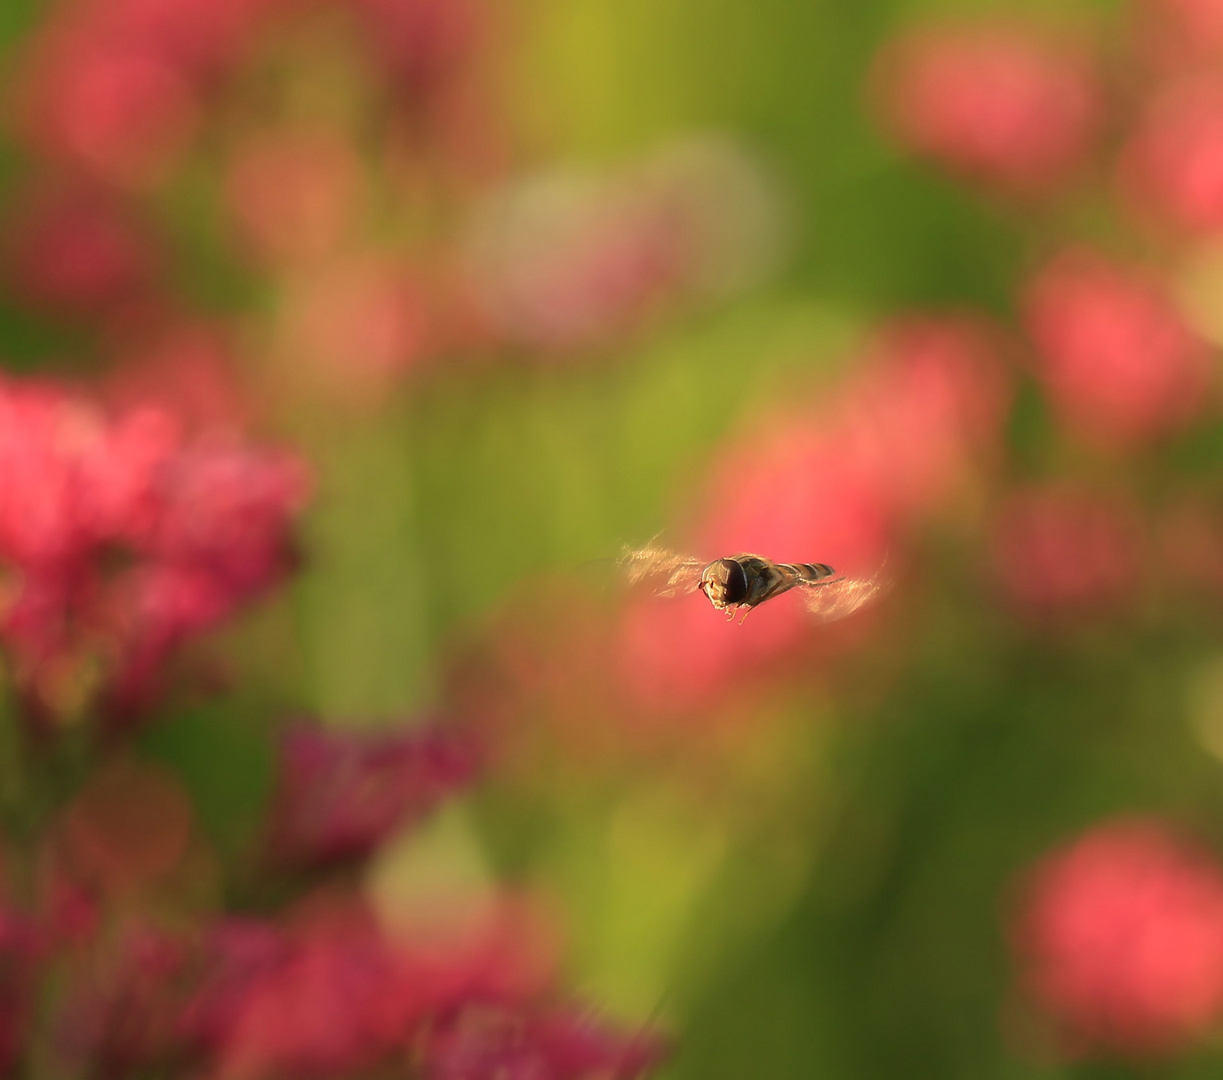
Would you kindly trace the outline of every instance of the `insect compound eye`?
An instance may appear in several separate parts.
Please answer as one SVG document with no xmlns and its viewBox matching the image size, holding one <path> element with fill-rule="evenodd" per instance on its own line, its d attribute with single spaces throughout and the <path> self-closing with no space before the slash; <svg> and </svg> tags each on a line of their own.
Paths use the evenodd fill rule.
<svg viewBox="0 0 1223 1080">
<path fill-rule="evenodd" d="M 745 571 L 741 564 L 731 559 L 722 559 L 716 564 L 714 572 L 715 579 L 723 585 L 724 600 L 725 604 L 737 604 L 746 598 L 748 589 Z"/>
</svg>

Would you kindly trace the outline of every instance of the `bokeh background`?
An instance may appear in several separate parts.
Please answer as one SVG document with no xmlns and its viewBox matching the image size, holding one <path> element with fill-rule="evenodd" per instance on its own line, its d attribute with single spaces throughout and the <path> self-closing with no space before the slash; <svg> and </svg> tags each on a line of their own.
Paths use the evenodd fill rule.
<svg viewBox="0 0 1223 1080">
<path fill-rule="evenodd" d="M 0 642 L 5 650 L 0 1065 L 29 1076 L 417 1076 L 447 1080 L 636 1076 L 665 1032 L 667 1078 L 1214 1076 L 1223 1065 L 1223 452 L 1217 361 L 1223 326 L 1223 3 L 1213 0 L 1031 5 L 688 0 L 61 0 L 4 0 L 0 163 Z M 319 888 L 359 897 L 386 938 L 434 944 L 494 923 L 588 1016 L 630 1035 L 575 1056 L 516 1018 L 507 1043 L 452 1018 L 484 993 L 517 1016 L 536 992 L 466 988 L 421 1027 L 365 1027 L 344 1011 L 394 997 L 366 963 L 369 936 L 337 934 L 335 968 L 244 957 L 203 1027 L 151 1005 L 195 985 L 178 951 L 222 920 L 255 916 L 308 952 L 332 924 L 293 913 Z M 820 625 L 789 595 L 730 625 L 702 599 L 627 588 L 615 559 L 654 539 L 706 559 L 748 550 L 887 582 L 886 595 L 846 620 Z M 293 998 L 308 969 L 325 989 Z"/>
</svg>

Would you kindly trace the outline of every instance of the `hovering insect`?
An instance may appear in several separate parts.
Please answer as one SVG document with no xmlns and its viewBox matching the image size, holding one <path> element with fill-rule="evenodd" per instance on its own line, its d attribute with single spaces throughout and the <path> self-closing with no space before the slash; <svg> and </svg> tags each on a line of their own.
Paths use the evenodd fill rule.
<svg viewBox="0 0 1223 1080">
<path fill-rule="evenodd" d="M 832 567 L 821 563 L 777 563 L 761 556 L 746 553 L 707 562 L 651 545 L 638 549 L 626 549 L 619 562 L 629 580 L 635 584 L 652 579 L 660 582 L 655 591 L 664 596 L 700 590 L 717 610 L 726 610 L 731 618 L 742 609 L 744 619 L 748 612 L 766 601 L 797 588 L 807 608 L 821 621 L 835 621 L 856 611 L 885 588 L 878 578 L 860 579 L 840 577 Z"/>
</svg>

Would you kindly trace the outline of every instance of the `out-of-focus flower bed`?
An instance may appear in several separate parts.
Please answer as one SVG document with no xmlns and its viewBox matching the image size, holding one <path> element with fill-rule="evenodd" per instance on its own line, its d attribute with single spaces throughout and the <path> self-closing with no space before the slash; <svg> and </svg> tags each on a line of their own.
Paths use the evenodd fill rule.
<svg viewBox="0 0 1223 1080">
<path fill-rule="evenodd" d="M 1208 1076 L 1223 1063 L 1223 469 L 1218 366 L 1223 334 L 1223 2 L 1158 0 L 1044 11 L 764 1 L 749 17 L 720 5 L 478 0 L 22 0 L 0 19 L 6 77 L 0 153 L 0 1075 L 61 1078 L 624 1080 L 637 1077 Z M 707 560 L 750 550 L 886 585 L 860 612 L 823 624 L 790 592 L 731 622 L 697 594 L 662 596 L 622 581 L 615 556 L 651 539 Z"/>
</svg>

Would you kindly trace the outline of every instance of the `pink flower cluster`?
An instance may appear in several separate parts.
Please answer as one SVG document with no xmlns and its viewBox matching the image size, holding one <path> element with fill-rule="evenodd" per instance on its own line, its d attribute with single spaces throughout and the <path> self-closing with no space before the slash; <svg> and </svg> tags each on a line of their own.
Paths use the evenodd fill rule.
<svg viewBox="0 0 1223 1080">
<path fill-rule="evenodd" d="M 1099 825 L 1036 864 L 1026 878 L 1012 936 L 1025 988 L 1062 1029 L 1069 1049 L 1083 1051 L 1104 1049 L 1139 1058 L 1160 1054 L 1202 1037 L 1223 1019 L 1223 866 L 1206 850 L 1185 841 L 1157 819 L 1119 819 Z"/>
<path fill-rule="evenodd" d="M 1143 266 L 1071 242 L 1035 274 L 1021 293 L 1020 311 L 1036 353 L 1033 365 L 1067 431 L 1083 441 L 1116 452 L 1137 452 L 1184 431 L 1211 405 L 1211 354 L 1201 335 L 1211 328 L 1193 326 L 1183 308 L 1175 265 L 1191 249 L 1216 237 L 1223 222 L 1223 85 L 1219 76 L 1218 11 L 1214 0 L 1152 0 L 1142 6 L 1128 55 L 1109 57 L 1098 45 L 1094 58 L 1064 36 L 997 20 L 917 28 L 882 50 L 876 97 L 889 128 L 902 143 L 988 189 L 1038 194 L 1049 200 L 1066 193 L 1071 176 L 1107 178 L 1100 193 L 1136 231 L 1135 240 L 1160 247 Z M 1110 124 L 1122 130 L 1119 153 L 1109 162 L 1105 145 L 1094 137 L 1108 103 Z M 1126 92 L 1107 102 L 1097 70 L 1117 66 Z"/>
<path fill-rule="evenodd" d="M 0 275 L 7 291 L 36 314 L 83 321 L 123 336 L 179 317 L 183 277 L 165 272 L 183 245 L 165 229 L 165 206 L 182 207 L 184 188 L 213 173 L 223 227 L 206 236 L 210 257 L 250 262 L 278 298 L 254 317 L 271 325 L 243 328 L 243 336 L 327 382 L 326 390 L 354 388 L 359 398 L 378 395 L 451 333 L 447 310 L 463 306 L 468 290 L 455 275 L 421 273 L 419 256 L 365 235 L 408 235 L 428 247 L 431 267 L 457 261 L 451 240 L 422 236 L 415 218 L 449 220 L 454 213 L 432 214 L 425 202 L 453 202 L 461 176 L 479 170 L 497 136 L 474 68 L 483 48 L 485 17 L 469 0 L 423 0 L 302 3 L 297 0 L 222 0 L 202 7 L 187 0 L 66 0 L 54 6 L 15 51 L 15 100 L 7 116 L 28 157 L 0 238 Z M 313 71 L 321 51 L 362 78 L 361 91 L 379 99 L 380 128 L 372 132 L 336 116 L 238 118 L 247 87 L 290 59 Z M 405 221 L 367 229 L 371 188 L 401 191 L 393 201 Z M 419 185 L 426 172 L 442 181 L 436 196 Z"/>
<path fill-rule="evenodd" d="M 311 9 L 292 0 L 222 0 L 201 6 L 184 0 L 85 0 L 65 5 L 44 22 L 26 51 L 18 93 L 19 127 L 29 147 L 45 159 L 120 188 L 143 188 L 163 182 L 207 122 L 207 107 L 228 78 L 243 65 L 268 29 Z M 444 86 L 469 55 L 480 25 L 472 4 L 418 0 L 396 3 L 364 0 L 335 9 L 354 21 L 388 80 L 410 92 L 418 106 Z"/>
<path fill-rule="evenodd" d="M 31 309 L 75 318 L 96 317 L 133 308 L 155 292 L 154 279 L 163 259 L 154 234 L 140 222 L 138 215 L 114 197 L 98 190 L 62 183 L 14 198 L 16 209 L 3 254 L 5 284 Z"/>
<path fill-rule="evenodd" d="M 361 859 L 369 855 L 392 831 L 416 820 L 471 777 L 475 763 L 473 748 L 436 732 L 409 730 L 396 734 L 338 735 L 304 725 L 286 730 L 281 745 L 281 768 L 267 844 L 268 857 L 278 864 L 308 870 Z"/>
<path fill-rule="evenodd" d="M 110 416 L 82 397 L 49 383 L 0 382 L 0 639 L 25 702 L 38 715 L 57 717 L 97 707 L 122 716 L 149 704 L 163 684 L 166 665 L 184 643 L 215 626 L 282 579 L 294 561 L 291 528 L 309 493 L 309 474 L 301 461 L 289 453 L 256 449 L 228 437 L 190 436 L 170 411 L 150 405 Z"/>
<path fill-rule="evenodd" d="M 592 1019 L 557 993 L 553 937 L 530 904 L 503 895 L 428 913 L 424 923 L 387 923 L 352 887 L 319 879 L 287 906 L 261 915 L 200 911 L 192 892 L 182 892 L 203 846 L 182 791 L 168 772 L 130 763 L 99 773 L 66 809 L 44 841 L 31 916 L 10 900 L 0 903 L 0 1061 L 7 1071 L 35 1044 L 41 1061 L 59 1070 L 116 1078 L 150 1070 L 177 1070 L 216 1080 L 277 1080 L 286 1076 L 325 1077 L 399 1068 L 427 1080 L 518 1075 L 546 1080 L 627 1080 L 644 1075 L 658 1060 L 662 1045 L 653 1036 L 620 1034 Z M 458 785 L 461 749 L 434 730 L 356 736 L 320 735 L 310 743 L 310 776 L 336 766 L 322 804 L 309 803 L 301 793 L 304 728 L 293 728 L 280 763 L 280 793 L 271 812 L 269 834 L 293 844 L 293 866 L 314 871 L 337 862 L 335 837 L 342 833 L 344 856 L 362 859 Z M 310 817 L 335 820 L 332 832 L 304 828 Z"/>
</svg>

